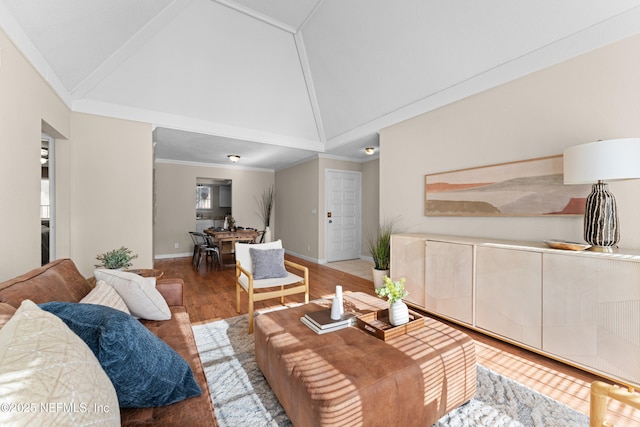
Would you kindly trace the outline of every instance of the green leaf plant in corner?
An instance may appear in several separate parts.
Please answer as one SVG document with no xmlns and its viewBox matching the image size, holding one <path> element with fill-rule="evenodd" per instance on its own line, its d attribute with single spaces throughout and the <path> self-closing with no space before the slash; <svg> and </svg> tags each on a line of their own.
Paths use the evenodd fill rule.
<svg viewBox="0 0 640 427">
<path fill-rule="evenodd" d="M 115 249 L 102 254 L 97 255 L 96 258 L 101 263 L 94 266 L 98 268 L 115 269 L 123 269 L 132 266 L 131 260 L 137 258 L 139 254 L 133 254 L 131 250 L 123 246 L 119 249 Z"/>
<path fill-rule="evenodd" d="M 404 286 L 406 279 L 403 277 L 396 281 L 392 281 L 388 276 L 384 276 L 383 280 L 384 282 L 384 286 L 380 288 L 375 290 L 377 295 L 382 298 L 387 297 L 389 304 L 393 304 L 393 303 L 401 300 L 408 295 L 408 290 L 407 292 Z"/>
</svg>

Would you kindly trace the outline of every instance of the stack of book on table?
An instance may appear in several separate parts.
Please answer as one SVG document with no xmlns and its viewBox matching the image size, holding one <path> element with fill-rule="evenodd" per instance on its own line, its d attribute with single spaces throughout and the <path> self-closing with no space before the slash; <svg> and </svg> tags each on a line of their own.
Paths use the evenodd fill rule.
<svg viewBox="0 0 640 427">
<path fill-rule="evenodd" d="M 331 319 L 331 309 L 324 309 L 315 312 L 307 313 L 300 320 L 311 329 L 317 333 L 322 334 L 342 329 L 356 324 L 356 315 L 353 313 L 344 313 L 339 320 L 335 320 Z"/>
</svg>

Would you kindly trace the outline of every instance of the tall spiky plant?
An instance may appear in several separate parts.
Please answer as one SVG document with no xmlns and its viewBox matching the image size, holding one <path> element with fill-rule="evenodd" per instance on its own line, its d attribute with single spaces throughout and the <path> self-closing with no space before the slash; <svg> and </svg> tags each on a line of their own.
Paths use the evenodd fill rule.
<svg viewBox="0 0 640 427">
<path fill-rule="evenodd" d="M 390 266 L 390 259 L 391 253 L 390 246 L 391 236 L 394 232 L 394 221 L 385 219 L 379 226 L 376 233 L 369 234 L 368 243 L 369 251 L 373 259 L 375 266 L 373 267 L 377 270 L 388 270 Z"/>
<path fill-rule="evenodd" d="M 271 212 L 273 207 L 274 195 L 274 187 L 270 186 L 264 190 L 260 199 L 256 198 L 259 210 L 258 213 L 263 223 L 264 227 L 263 232 L 268 228 L 270 224 Z M 261 239 L 261 243 L 264 239 L 264 232 L 263 233 Z"/>
</svg>

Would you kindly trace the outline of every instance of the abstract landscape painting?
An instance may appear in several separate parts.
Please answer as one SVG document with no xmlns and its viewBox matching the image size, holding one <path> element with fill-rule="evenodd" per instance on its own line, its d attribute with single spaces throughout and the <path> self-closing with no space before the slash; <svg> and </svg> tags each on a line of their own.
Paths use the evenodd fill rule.
<svg viewBox="0 0 640 427">
<path fill-rule="evenodd" d="M 426 175 L 425 180 L 425 216 L 537 216 L 584 215 L 586 196 L 591 192 L 591 185 L 563 185 L 563 160 L 562 155 L 455 171 Z"/>
</svg>

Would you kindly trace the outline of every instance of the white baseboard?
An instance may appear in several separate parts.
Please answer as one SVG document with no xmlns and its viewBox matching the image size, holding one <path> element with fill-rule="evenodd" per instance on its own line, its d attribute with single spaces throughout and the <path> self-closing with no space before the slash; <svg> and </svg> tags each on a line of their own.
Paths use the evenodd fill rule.
<svg viewBox="0 0 640 427">
<path fill-rule="evenodd" d="M 310 257 L 293 252 L 285 249 L 285 252 L 290 255 L 303 259 L 307 261 L 316 263 L 320 264 L 321 263 L 318 259 Z"/>
<path fill-rule="evenodd" d="M 193 253 L 191 252 L 187 252 L 189 253 L 183 253 L 163 254 L 156 254 L 153 259 L 166 259 L 175 258 L 192 257 Z"/>
</svg>

